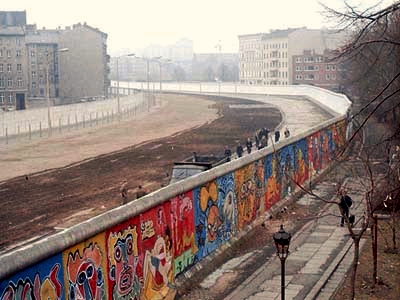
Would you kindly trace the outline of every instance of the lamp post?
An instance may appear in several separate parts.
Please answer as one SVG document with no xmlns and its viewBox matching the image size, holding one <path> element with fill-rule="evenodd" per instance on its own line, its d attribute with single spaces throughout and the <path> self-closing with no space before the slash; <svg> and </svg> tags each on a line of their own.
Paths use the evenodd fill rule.
<svg viewBox="0 0 400 300">
<path fill-rule="evenodd" d="M 280 229 L 278 232 L 274 233 L 273 237 L 277 250 L 277 255 L 280 259 L 281 263 L 281 299 L 284 300 L 285 298 L 285 261 L 289 253 L 289 247 L 291 238 L 291 234 L 286 232 L 283 228 L 283 225 L 280 225 Z"/>
<path fill-rule="evenodd" d="M 119 86 L 119 59 L 123 56 L 135 56 L 135 53 L 132 53 L 128 54 L 116 57 L 116 68 L 117 86 L 117 106 L 118 120 L 120 120 L 120 103 Z"/>
<path fill-rule="evenodd" d="M 48 136 L 51 136 L 52 128 L 51 118 L 50 103 L 50 87 L 49 72 L 50 64 L 49 57 L 49 53 L 47 53 L 46 56 L 47 61 L 46 68 L 46 84 L 47 98 L 47 102 L 48 122 Z M 53 51 L 53 56 L 55 52 L 65 52 L 69 51 L 69 48 L 63 48 Z"/>
</svg>

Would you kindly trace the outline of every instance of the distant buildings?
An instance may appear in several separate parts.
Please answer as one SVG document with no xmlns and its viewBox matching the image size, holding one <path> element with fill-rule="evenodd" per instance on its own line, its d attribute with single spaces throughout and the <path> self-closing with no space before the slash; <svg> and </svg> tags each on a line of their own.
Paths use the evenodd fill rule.
<svg viewBox="0 0 400 300">
<path fill-rule="evenodd" d="M 341 66 L 337 60 L 333 60 L 334 56 L 332 52 L 326 49 L 323 53 L 318 53 L 314 50 L 304 50 L 301 55 L 294 55 L 292 62 L 293 76 L 292 80 L 293 84 L 308 84 L 336 91 L 339 90 L 340 74 Z"/>
<path fill-rule="evenodd" d="M 86 24 L 76 24 L 71 27 L 52 29 L 37 29 L 36 25 L 26 25 L 26 12 L 8 12 L 0 11 L 0 100 L 3 110 L 14 109 L 22 109 L 35 106 L 49 97 L 52 103 L 67 103 L 74 102 L 81 98 L 92 97 L 106 97 L 110 82 L 108 78 L 109 70 L 108 65 L 109 57 L 107 53 L 107 34 Z"/>
<path fill-rule="evenodd" d="M 287 85 L 295 83 L 294 79 L 293 58 L 296 55 L 302 55 L 305 49 L 312 49 L 317 53 L 323 53 L 328 49 L 335 49 L 341 45 L 344 41 L 345 37 L 344 33 L 334 33 L 327 30 L 318 30 L 303 28 L 291 28 L 284 30 L 275 30 L 268 33 L 262 33 L 242 35 L 239 36 L 239 52 L 240 82 L 243 84 L 266 85 Z"/>
</svg>

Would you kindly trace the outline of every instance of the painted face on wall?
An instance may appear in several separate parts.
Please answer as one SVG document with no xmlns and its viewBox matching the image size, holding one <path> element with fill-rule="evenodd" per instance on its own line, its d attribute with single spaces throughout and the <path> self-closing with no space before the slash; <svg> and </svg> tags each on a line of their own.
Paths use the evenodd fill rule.
<svg viewBox="0 0 400 300">
<path fill-rule="evenodd" d="M 208 241 L 212 242 L 216 240 L 218 232 L 218 230 L 222 224 L 221 220 L 217 206 L 213 205 L 210 208 L 209 213 L 207 217 L 207 233 Z"/>
<path fill-rule="evenodd" d="M 116 278 L 117 286 L 119 293 L 124 294 L 128 292 L 132 286 L 134 273 L 133 268 L 134 260 L 132 255 L 133 251 L 133 240 L 131 235 L 127 235 L 126 239 L 119 239 L 114 247 L 114 256 L 116 263 L 115 268 L 116 274 Z"/>
<path fill-rule="evenodd" d="M 130 226 L 121 232 L 110 234 L 108 241 L 110 268 L 111 266 L 111 279 L 115 281 L 115 285 L 113 288 L 114 297 L 121 298 L 128 295 L 137 294 L 140 290 L 138 278 L 136 272 L 138 261 L 137 237 L 136 226 L 132 228 Z"/>
<path fill-rule="evenodd" d="M 75 300 L 76 299 L 101 299 L 101 296 L 104 292 L 104 280 L 101 268 L 101 252 L 97 245 L 92 244 L 87 248 L 85 248 L 82 257 L 79 254 L 78 250 L 74 254 L 70 254 L 67 264 L 69 281 L 70 282 L 69 293 L 69 299 Z"/>
</svg>

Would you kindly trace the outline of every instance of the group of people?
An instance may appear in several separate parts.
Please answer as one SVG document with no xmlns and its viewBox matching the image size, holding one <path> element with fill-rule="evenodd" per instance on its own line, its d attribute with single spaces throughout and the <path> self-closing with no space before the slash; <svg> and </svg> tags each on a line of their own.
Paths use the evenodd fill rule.
<svg viewBox="0 0 400 300">
<path fill-rule="evenodd" d="M 256 149 L 258 149 L 259 150 L 268 146 L 269 131 L 268 129 L 264 127 L 256 131 L 254 138 L 255 138 L 255 143 Z M 236 147 L 236 153 L 238 158 L 242 157 L 244 152 L 247 151 L 248 155 L 252 152 L 253 142 L 250 137 L 249 137 L 243 146 L 240 141 Z M 226 145 L 224 153 L 227 158 L 227 162 L 231 160 L 232 153 L 232 150 L 227 146 Z M 279 142 L 280 136 L 280 131 L 278 130 L 276 131 L 275 132 L 275 143 Z M 288 128 L 286 127 L 284 134 L 285 138 L 288 138 L 290 136 L 290 132 Z"/>
</svg>

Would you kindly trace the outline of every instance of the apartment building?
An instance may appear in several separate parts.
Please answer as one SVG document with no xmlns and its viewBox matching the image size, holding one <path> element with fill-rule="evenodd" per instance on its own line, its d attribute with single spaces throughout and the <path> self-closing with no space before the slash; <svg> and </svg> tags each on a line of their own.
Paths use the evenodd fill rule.
<svg viewBox="0 0 400 300">
<path fill-rule="evenodd" d="M 293 84 L 305 84 L 314 85 L 319 87 L 337 91 L 340 83 L 340 74 L 341 66 L 338 60 L 334 60 L 334 56 L 332 51 L 326 50 L 322 53 L 318 53 L 314 50 L 304 50 L 302 55 L 294 55 L 292 64 L 293 74 Z"/>
<path fill-rule="evenodd" d="M 60 97 L 65 101 L 72 101 L 77 98 L 94 98 L 108 96 L 108 89 L 110 85 L 109 74 L 109 65 L 110 58 L 107 52 L 107 34 L 96 28 L 90 26 L 85 23 L 79 23 L 67 28 L 66 26 L 65 30 L 61 30 L 58 43 L 59 49 L 69 49 L 64 53 L 59 53 L 58 57 L 60 72 Z"/>
<path fill-rule="evenodd" d="M 12 109 L 25 109 L 28 89 L 27 82 L 28 75 L 27 62 L 27 57 L 25 43 L 25 34 L 22 26 L 8 26 L 0 25 L 0 102 L 2 109 L 6 111 Z"/>
<path fill-rule="evenodd" d="M 321 52 L 327 49 L 335 49 L 343 43 L 345 37 L 343 33 L 336 33 L 324 30 L 307 29 L 305 26 L 300 28 L 291 28 L 283 30 L 274 30 L 269 33 L 262 33 L 242 35 L 238 36 L 239 40 L 239 66 L 240 70 L 239 75 L 241 84 L 268 85 L 284 85 L 293 84 L 293 73 L 292 62 L 293 56 L 302 54 L 303 50 L 311 48 Z"/>
<path fill-rule="evenodd" d="M 52 29 L 39 29 L 34 25 L 26 25 L 26 11 L 0 11 L 0 103 L 3 110 L 20 109 L 46 102 L 49 97 L 52 104 L 59 104 L 75 102 L 82 98 L 90 98 L 107 97 L 110 83 L 109 76 L 109 57 L 107 53 L 107 34 L 86 24 L 76 24 L 71 27 Z"/>
</svg>

